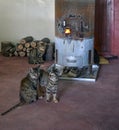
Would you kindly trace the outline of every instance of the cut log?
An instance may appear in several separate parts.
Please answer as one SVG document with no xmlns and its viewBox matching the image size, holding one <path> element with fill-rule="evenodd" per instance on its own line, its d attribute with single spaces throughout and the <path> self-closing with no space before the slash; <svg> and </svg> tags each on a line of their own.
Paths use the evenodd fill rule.
<svg viewBox="0 0 119 130">
<path fill-rule="evenodd" d="M 15 49 L 15 45 L 14 45 L 10 42 L 4 41 L 6 42 L 1 42 L 1 51 L 3 55 L 9 57 L 10 55 L 11 57 L 14 52 L 16 48 Z"/>
<path fill-rule="evenodd" d="M 17 47 L 18 48 L 15 50 L 20 51 L 23 49 L 23 45 L 22 44 L 18 44 Z"/>
<path fill-rule="evenodd" d="M 24 46 L 23 51 L 26 52 L 26 48 Z"/>
<path fill-rule="evenodd" d="M 29 57 L 30 53 L 31 52 L 26 52 L 26 56 Z"/>
<path fill-rule="evenodd" d="M 34 48 L 37 46 L 36 42 L 32 41 L 34 42 L 31 42 L 31 47 Z"/>
<path fill-rule="evenodd" d="M 19 51 L 18 53 L 20 57 L 24 57 L 26 54 L 27 53 L 23 51 Z"/>
<path fill-rule="evenodd" d="M 46 46 L 48 43 L 41 41 L 40 40 L 37 44 L 37 46 Z"/>
<path fill-rule="evenodd" d="M 16 56 L 18 56 L 19 55 L 17 51 L 15 51 L 14 54 Z"/>
<path fill-rule="evenodd" d="M 30 48 L 28 48 L 27 47 L 26 52 L 28 52 L 32 50 L 31 46 Z"/>
<path fill-rule="evenodd" d="M 28 41 L 26 44 L 25 42 L 25 47 L 28 48 L 30 47 L 30 43 Z"/>
<path fill-rule="evenodd" d="M 21 44 L 24 44 L 28 42 L 31 42 L 35 39 L 31 36 L 27 36 L 29 37 L 22 38 L 20 41 Z"/>
<path fill-rule="evenodd" d="M 42 56 L 40 52 L 39 52 L 37 48 L 33 48 L 30 52 L 28 58 L 28 62 L 31 64 L 39 64 L 44 62 L 42 58 Z"/>
<path fill-rule="evenodd" d="M 43 54 L 45 53 L 45 51 L 46 47 L 44 46 L 41 46 L 37 47 L 38 51 Z"/>
<path fill-rule="evenodd" d="M 50 43 L 50 39 L 46 37 L 46 38 L 41 39 L 41 41 L 46 43 Z"/>
<path fill-rule="evenodd" d="M 12 43 L 9 41 L 4 41 L 2 42 L 1 43 L 1 51 L 4 52 L 4 49 L 5 51 L 8 46 L 11 46 Z"/>
<path fill-rule="evenodd" d="M 26 48 L 26 56 L 28 57 L 30 52 L 33 48 L 29 47 L 31 48 Z"/>
<path fill-rule="evenodd" d="M 43 57 L 45 61 L 49 61 L 53 60 L 54 54 L 54 44 L 52 43 L 48 43 L 50 44 L 47 44 L 44 56 Z"/>
</svg>

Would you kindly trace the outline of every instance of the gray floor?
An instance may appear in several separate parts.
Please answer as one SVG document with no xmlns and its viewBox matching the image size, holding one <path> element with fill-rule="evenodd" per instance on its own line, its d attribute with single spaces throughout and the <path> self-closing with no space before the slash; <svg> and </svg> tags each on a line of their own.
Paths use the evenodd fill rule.
<svg viewBox="0 0 119 130">
<path fill-rule="evenodd" d="M 97 81 L 95 82 L 83 82 L 77 81 L 59 80 L 59 90 L 58 94 L 61 101 L 57 104 L 52 103 L 46 103 L 44 99 L 38 101 L 32 104 L 23 106 L 18 108 L 4 116 L 0 116 L 0 130 L 119 130 L 119 59 L 115 60 L 111 60 L 109 64 L 105 65 L 101 65 Z M 28 69 L 34 65 L 28 64 L 27 56 L 23 58 L 21 57 L 4 57 L 0 55 L 0 113 L 4 111 L 19 101 L 18 95 L 19 91 L 20 80 L 27 74 Z M 44 68 L 46 67 L 53 62 L 47 62 L 41 66 Z"/>
</svg>

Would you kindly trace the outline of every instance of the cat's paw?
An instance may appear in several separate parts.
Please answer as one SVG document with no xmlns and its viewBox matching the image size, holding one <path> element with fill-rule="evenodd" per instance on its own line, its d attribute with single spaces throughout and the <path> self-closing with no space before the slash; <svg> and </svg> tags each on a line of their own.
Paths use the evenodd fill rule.
<svg viewBox="0 0 119 130">
<path fill-rule="evenodd" d="M 56 99 L 52 101 L 55 103 L 57 103 L 60 102 Z"/>
<path fill-rule="evenodd" d="M 52 101 L 49 99 L 46 100 L 47 103 Z"/>
<path fill-rule="evenodd" d="M 39 100 L 43 99 L 43 96 L 41 96 L 37 98 L 41 99 Z"/>
</svg>

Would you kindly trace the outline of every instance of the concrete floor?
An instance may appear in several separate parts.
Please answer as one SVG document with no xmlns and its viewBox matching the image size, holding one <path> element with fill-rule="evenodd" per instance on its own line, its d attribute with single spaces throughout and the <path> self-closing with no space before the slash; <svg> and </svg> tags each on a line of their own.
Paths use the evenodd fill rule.
<svg viewBox="0 0 119 130">
<path fill-rule="evenodd" d="M 59 80 L 59 90 L 58 94 L 61 101 L 57 104 L 52 103 L 46 103 L 44 99 L 36 102 L 32 104 L 23 106 L 18 108 L 4 116 L 0 116 L 0 130 L 119 130 L 119 66 L 119 59 L 115 60 L 111 60 L 109 65 L 102 65 L 99 72 L 99 76 L 96 82 L 85 82 L 77 81 Z M 6 110 L 10 107 L 19 101 L 18 93 L 19 95 L 19 87 L 21 79 L 26 75 L 29 68 L 35 66 L 28 64 L 27 57 L 4 57 L 0 55 L 0 113 Z M 46 68 L 52 62 L 47 62 L 41 66 Z"/>
</svg>

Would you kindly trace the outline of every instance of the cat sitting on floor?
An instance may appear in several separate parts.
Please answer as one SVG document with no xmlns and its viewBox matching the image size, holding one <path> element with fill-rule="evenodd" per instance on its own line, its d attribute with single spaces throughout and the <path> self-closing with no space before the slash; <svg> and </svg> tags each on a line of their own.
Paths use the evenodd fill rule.
<svg viewBox="0 0 119 130">
<path fill-rule="evenodd" d="M 46 86 L 46 101 L 49 102 L 51 98 L 52 95 L 53 101 L 54 103 L 58 103 L 57 94 L 58 83 L 58 79 L 59 79 L 57 74 L 54 72 L 50 72 L 48 75 L 48 82 Z"/>
<path fill-rule="evenodd" d="M 16 108 L 25 104 L 29 104 L 38 100 L 38 98 L 42 95 L 41 92 L 41 87 L 39 85 L 39 80 L 40 70 L 40 66 L 34 68 L 30 68 L 29 72 L 28 73 L 25 78 L 24 77 L 21 81 L 19 95 L 19 100 L 20 100 L 18 104 L 15 105 L 6 111 L 0 114 L 3 115 L 4 115 Z"/>
<path fill-rule="evenodd" d="M 41 72 L 40 75 L 40 85 L 45 88 L 46 101 L 48 102 L 51 101 L 51 97 L 54 103 L 58 103 L 58 94 L 57 96 L 58 86 L 59 76 L 61 76 L 63 71 L 63 68 L 61 71 L 61 69 L 56 67 L 56 65 L 53 65 L 50 69 L 46 71 L 42 69 L 39 71 Z"/>
</svg>

